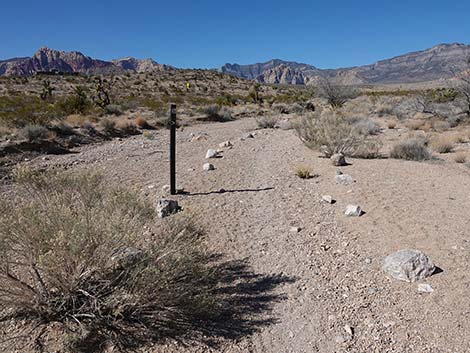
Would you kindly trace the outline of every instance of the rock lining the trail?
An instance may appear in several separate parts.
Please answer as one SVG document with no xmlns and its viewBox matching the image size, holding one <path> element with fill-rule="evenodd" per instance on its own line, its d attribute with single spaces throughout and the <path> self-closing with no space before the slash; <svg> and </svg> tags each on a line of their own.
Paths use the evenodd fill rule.
<svg viewBox="0 0 470 353">
<path fill-rule="evenodd" d="M 415 282 L 431 276 L 435 271 L 435 266 L 429 257 L 419 250 L 407 249 L 403 250 L 400 250 L 386 257 L 384 260 L 382 268 L 385 272 L 395 279 L 408 282 Z"/>
</svg>

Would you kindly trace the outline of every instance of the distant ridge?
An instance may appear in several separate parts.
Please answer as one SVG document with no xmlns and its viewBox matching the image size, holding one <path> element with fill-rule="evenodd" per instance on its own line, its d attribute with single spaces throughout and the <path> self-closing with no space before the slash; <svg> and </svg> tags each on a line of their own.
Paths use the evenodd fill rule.
<svg viewBox="0 0 470 353">
<path fill-rule="evenodd" d="M 170 69 L 170 66 L 160 64 L 150 59 L 141 60 L 133 58 L 127 58 L 110 61 L 97 60 L 76 51 L 66 52 L 43 47 L 38 50 L 32 57 L 8 59 L 0 62 L 0 75 L 13 76 L 30 76 L 36 73 L 41 72 L 79 73 L 84 74 L 99 74 L 122 73 L 127 71 L 138 72 L 156 71 Z"/>
<path fill-rule="evenodd" d="M 456 43 L 437 45 L 429 49 L 414 52 L 379 61 L 370 65 L 336 69 L 320 69 L 312 65 L 275 59 L 266 62 L 246 65 L 232 64 L 227 64 L 216 70 L 220 72 L 263 83 L 304 85 L 315 84 L 320 78 L 329 78 L 343 84 L 393 84 L 426 82 L 450 78 L 467 67 L 467 59 L 470 55 L 470 45 Z M 138 59 L 129 57 L 108 61 L 94 59 L 77 51 L 65 52 L 44 47 L 39 49 L 32 57 L 14 58 L 0 61 L 0 76 L 30 76 L 40 72 L 55 72 L 73 74 L 115 74 L 129 72 L 146 72 L 168 70 L 174 69 L 172 66 L 161 64 L 151 59 Z"/>
<path fill-rule="evenodd" d="M 466 61 L 470 53 L 470 46 L 458 43 L 440 44 L 428 49 L 398 56 L 390 59 L 382 60 L 370 65 L 337 69 L 320 69 L 311 65 L 285 61 L 277 59 L 266 62 L 249 65 L 227 64 L 221 67 L 219 71 L 243 78 L 256 80 L 260 82 L 279 84 L 308 84 L 315 83 L 320 77 L 327 77 L 345 84 L 380 84 L 403 83 L 416 83 L 449 78 L 466 68 Z"/>
</svg>

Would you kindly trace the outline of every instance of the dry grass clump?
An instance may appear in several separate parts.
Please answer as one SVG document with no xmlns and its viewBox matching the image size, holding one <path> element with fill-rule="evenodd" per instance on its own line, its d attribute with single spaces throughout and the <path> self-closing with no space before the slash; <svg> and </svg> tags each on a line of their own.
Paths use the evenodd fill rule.
<svg viewBox="0 0 470 353">
<path fill-rule="evenodd" d="M 357 117 L 355 118 L 350 118 L 348 119 L 349 121 L 361 134 L 366 135 L 376 135 L 380 133 L 381 129 L 379 125 L 371 120 L 367 118 L 361 117 Z"/>
<path fill-rule="evenodd" d="M 136 125 L 135 126 L 134 122 L 124 119 L 118 121 L 115 126 L 118 130 L 122 131 L 125 135 L 133 135 L 138 133 Z"/>
<path fill-rule="evenodd" d="M 395 129 L 397 125 L 397 121 L 395 120 L 391 120 L 393 119 L 387 121 L 387 128 L 390 129 Z"/>
<path fill-rule="evenodd" d="M 460 163 L 462 164 L 467 162 L 467 154 L 464 152 L 459 152 L 454 156 L 454 160 L 456 163 Z"/>
<path fill-rule="evenodd" d="M 149 127 L 150 125 L 148 123 L 146 119 L 140 116 L 141 117 L 137 117 L 134 122 L 136 126 L 137 126 L 142 129 L 150 128 Z"/>
<path fill-rule="evenodd" d="M 302 179 L 309 179 L 313 177 L 312 172 L 310 168 L 305 166 L 297 166 L 295 170 L 295 175 Z"/>
<path fill-rule="evenodd" d="M 414 131 L 418 130 L 422 130 L 422 129 L 426 122 L 423 120 L 410 120 L 406 122 L 405 125 L 409 130 Z"/>
<path fill-rule="evenodd" d="M 325 157 L 330 157 L 334 154 L 341 153 L 347 156 L 354 156 L 360 150 L 366 147 L 370 137 L 359 130 L 349 121 L 334 111 L 326 110 L 321 113 L 316 113 L 307 115 L 298 120 L 295 125 L 295 129 L 297 134 L 307 147 L 314 149 L 320 149 Z"/>
<path fill-rule="evenodd" d="M 277 125 L 279 121 L 279 120 L 278 116 L 274 115 L 264 115 L 256 119 L 257 127 L 261 129 L 275 128 Z"/>
<path fill-rule="evenodd" d="M 449 153 L 453 151 L 455 143 L 455 138 L 451 135 L 438 135 L 431 139 L 431 140 L 430 144 L 433 150 L 439 153 Z"/>
<path fill-rule="evenodd" d="M 200 247 L 201 230 L 182 217 L 165 224 L 154 234 L 147 236 L 143 234 L 144 225 L 152 223 L 154 215 L 152 207 L 127 190 L 109 186 L 101 176 L 92 173 L 60 172 L 56 171 L 45 173 L 21 169 L 15 173 L 16 197 L 10 201 L 0 199 L 0 310 L 10 318 L 29 324 L 40 332 L 40 336 L 45 333 L 50 324 L 59 325 L 65 333 L 64 341 L 72 352 L 90 352 L 105 351 L 110 345 L 120 351 L 128 351 L 165 338 L 185 338 L 190 331 L 202 334 L 244 331 L 248 329 L 241 320 L 243 309 L 251 313 L 262 310 L 266 305 L 246 302 L 242 304 L 242 296 L 234 286 L 225 291 L 220 288 L 230 283 L 229 269 L 210 265 L 210 258 Z M 256 279 L 246 274 L 242 266 L 238 264 L 231 277 Z M 217 332 L 216 323 L 227 322 L 228 327 Z"/>
<path fill-rule="evenodd" d="M 88 116 L 76 114 L 72 114 L 74 115 L 70 115 L 65 118 L 65 122 L 74 127 L 79 127 L 83 128 L 85 125 L 90 123 L 93 122 Z"/>
<path fill-rule="evenodd" d="M 418 161 L 427 160 L 431 159 L 432 155 L 431 154 L 422 140 L 414 138 L 411 138 L 406 140 L 395 145 L 392 150 L 390 154 L 390 158 Z"/>
<path fill-rule="evenodd" d="M 116 121 L 111 119 L 105 118 L 101 120 L 100 121 L 100 125 L 102 128 L 105 134 L 112 134 L 115 132 L 116 126 Z"/>
</svg>

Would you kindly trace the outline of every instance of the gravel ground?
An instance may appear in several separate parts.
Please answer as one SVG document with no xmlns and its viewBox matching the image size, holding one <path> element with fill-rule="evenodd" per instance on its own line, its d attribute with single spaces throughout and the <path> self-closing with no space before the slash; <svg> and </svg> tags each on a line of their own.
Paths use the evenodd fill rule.
<svg viewBox="0 0 470 353">
<path fill-rule="evenodd" d="M 180 346 L 175 343 L 152 347 L 148 352 L 467 352 L 470 348 L 470 306 L 468 265 L 470 258 L 470 169 L 450 163 L 422 163 L 393 160 L 351 160 L 351 165 L 340 169 L 357 180 L 350 186 L 336 185 L 334 178 L 337 168 L 303 146 L 292 130 L 256 130 L 254 138 L 239 140 L 247 131 L 254 131 L 255 123 L 251 118 L 234 122 L 191 126 L 178 133 L 178 186 L 189 193 L 176 197 L 184 212 L 195 216 L 206 226 L 209 246 L 229 259 L 246 260 L 253 272 L 270 280 L 260 291 L 275 297 L 265 310 L 251 315 L 261 323 L 253 323 L 254 332 L 233 340 L 225 339 L 217 346 Z M 112 181 L 131 187 L 156 200 L 162 195 L 162 186 L 168 183 L 168 131 L 154 131 L 152 140 L 141 136 L 82 147 L 76 154 L 35 159 L 32 163 L 49 167 L 53 165 L 100 170 Z M 428 254 L 442 271 L 422 282 L 432 284 L 434 293 L 420 295 L 416 285 L 389 279 L 381 270 L 381 262 L 384 256 L 403 248 L 416 248 Z M 230 139 L 235 146 L 224 150 L 221 158 L 209 160 L 215 167 L 215 171 L 203 172 L 206 150 Z M 360 218 L 346 218 L 343 211 L 349 203 L 358 204 L 367 212 Z M 298 178 L 293 172 L 298 165 L 309 166 L 318 177 L 306 180 Z M 337 202 L 331 205 L 321 201 L 322 194 L 331 194 Z"/>
</svg>

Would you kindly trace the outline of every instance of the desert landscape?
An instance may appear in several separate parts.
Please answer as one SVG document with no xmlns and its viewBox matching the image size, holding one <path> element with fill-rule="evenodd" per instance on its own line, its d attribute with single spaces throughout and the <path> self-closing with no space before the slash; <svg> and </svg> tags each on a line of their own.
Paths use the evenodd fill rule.
<svg viewBox="0 0 470 353">
<path fill-rule="evenodd" d="M 41 48 L 31 57 L 0 61 L 0 268 L 1 352 L 282 352 L 470 352 L 470 280 L 467 274 L 470 261 L 470 68 L 467 44 L 441 44 L 434 47 L 365 66 L 339 69 L 319 69 L 311 65 L 279 60 L 250 65 L 227 64 L 218 69 L 180 69 L 148 59 L 97 60 L 80 53 Z M 176 104 L 176 194 L 170 194 L 170 104 Z"/>
</svg>

